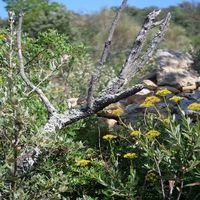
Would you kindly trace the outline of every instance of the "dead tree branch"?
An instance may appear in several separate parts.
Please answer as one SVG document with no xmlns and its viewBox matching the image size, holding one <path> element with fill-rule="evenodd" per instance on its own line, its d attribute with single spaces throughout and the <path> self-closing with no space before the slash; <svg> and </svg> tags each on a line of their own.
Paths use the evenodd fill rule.
<svg viewBox="0 0 200 200">
<path fill-rule="evenodd" d="M 136 93 L 142 90 L 145 87 L 141 84 L 139 84 L 131 88 L 129 88 L 119 93 L 113 94 L 109 94 L 103 97 L 97 98 L 94 102 L 92 109 L 88 110 L 77 109 L 73 109 L 65 111 L 63 114 L 55 114 L 51 117 L 50 118 L 45 125 L 42 130 L 42 132 L 48 133 L 52 133 L 60 129 L 81 119 L 83 119 L 95 114 L 106 107 L 112 103 L 115 103 L 122 99 L 135 94 Z"/>
<path fill-rule="evenodd" d="M 104 48 L 101 57 L 99 61 L 96 65 L 96 68 L 94 73 L 92 74 L 91 79 L 89 85 L 87 97 L 87 107 L 89 110 L 92 106 L 94 98 L 94 93 L 96 85 L 100 77 L 102 67 L 106 61 L 107 58 L 109 53 L 110 48 L 112 41 L 113 35 L 114 33 L 119 20 L 122 12 L 127 5 L 127 0 L 123 0 L 123 1 L 112 23 L 109 33 L 108 37 L 104 45 Z"/>
<path fill-rule="evenodd" d="M 137 59 L 133 64 L 134 67 L 131 70 L 129 74 L 127 74 L 127 77 L 128 83 L 136 74 L 147 62 L 152 56 L 158 45 L 162 39 L 168 27 L 170 21 L 171 15 L 169 12 L 166 17 L 158 23 L 160 25 L 159 29 L 155 34 L 149 46 L 141 58 Z M 157 24 L 157 22 L 154 23 Z"/>
<path fill-rule="evenodd" d="M 18 28 L 17 33 L 17 40 L 18 56 L 20 71 L 20 75 L 23 80 L 26 84 L 26 85 L 36 92 L 39 97 L 42 101 L 46 107 L 48 112 L 49 116 L 53 115 L 53 114 L 56 110 L 45 95 L 42 90 L 35 86 L 29 79 L 26 75 L 25 70 L 23 57 L 22 50 L 21 39 L 22 25 L 23 17 L 23 13 L 20 13 L 19 20 Z"/>
<path fill-rule="evenodd" d="M 107 58 L 109 53 L 111 43 L 115 29 L 120 18 L 121 12 L 125 8 L 127 4 L 127 0 L 123 0 L 121 5 L 115 17 L 110 29 L 108 37 L 104 47 L 100 61 L 97 63 L 95 71 L 92 75 L 91 78 L 88 90 L 87 98 L 87 102 L 84 108 L 76 109 L 70 109 L 65 111 L 64 113 L 58 114 L 53 106 L 49 101 L 43 92 L 29 80 L 25 73 L 21 45 L 22 14 L 20 15 L 18 28 L 17 35 L 18 55 L 20 67 L 20 74 L 25 83 L 34 91 L 36 92 L 46 107 L 50 115 L 46 124 L 42 127 L 41 131 L 47 133 L 51 133 L 62 128 L 79 120 L 95 114 L 110 104 L 132 95 L 138 92 L 143 89 L 143 85 L 137 85 L 132 88 L 124 89 L 124 87 L 135 75 L 138 70 L 144 66 L 144 65 L 152 55 L 158 44 L 162 38 L 166 30 L 169 23 L 170 17 L 170 13 L 162 20 L 158 23 L 154 21 L 159 14 L 161 10 L 155 10 L 149 14 L 146 18 L 142 27 L 136 38 L 132 48 L 127 58 L 124 63 L 120 72 L 118 76 L 110 81 L 108 85 L 100 94 L 97 98 L 94 98 L 94 93 L 96 85 L 100 77 L 101 69 Z M 150 30 L 156 24 L 160 25 L 160 29 L 155 35 L 146 51 L 143 56 L 139 59 L 138 58 L 141 52 L 144 43 Z"/>
<path fill-rule="evenodd" d="M 142 27 L 135 40 L 131 51 L 124 63 L 120 72 L 118 76 L 113 79 L 109 82 L 107 87 L 105 88 L 101 94 L 101 96 L 104 96 L 106 94 L 113 94 L 120 91 L 124 87 L 127 82 L 127 77 L 129 73 L 130 73 L 132 68 L 134 68 L 133 62 L 137 59 L 141 51 L 143 45 L 146 39 L 148 34 L 152 27 L 157 16 L 159 15 L 160 11 L 161 10 L 155 10 L 149 14 L 146 18 Z"/>
<path fill-rule="evenodd" d="M 51 133 L 79 120 L 95 114 L 110 104 L 132 95 L 138 92 L 143 89 L 143 85 L 137 85 L 132 88 L 124 89 L 124 86 L 135 76 L 136 72 L 144 66 L 148 60 L 152 55 L 158 44 L 162 38 L 166 30 L 169 23 L 170 17 L 170 13 L 162 20 L 158 23 L 155 22 L 156 17 L 160 14 L 160 10 L 155 10 L 147 16 L 141 29 L 137 36 L 130 53 L 124 63 L 120 72 L 118 76 L 110 81 L 108 85 L 100 94 L 95 100 L 93 94 L 96 84 L 100 76 L 101 68 L 105 61 L 108 55 L 109 48 L 106 41 L 104 50 L 100 62 L 96 65 L 96 70 L 91 79 L 88 91 L 87 104 L 85 109 L 74 109 L 65 111 L 63 114 L 54 114 L 47 122 L 43 128 L 42 131 L 47 133 Z M 155 35 L 146 51 L 143 56 L 139 59 L 138 58 L 145 40 L 151 28 L 156 24 L 160 25 L 159 31 Z M 118 16 L 116 20 L 116 17 L 111 28 L 112 30 L 108 39 L 108 41 L 111 41 L 117 21 L 118 21 L 119 14 L 126 4 L 128 2 L 123 1 L 121 6 L 116 16 Z"/>
</svg>

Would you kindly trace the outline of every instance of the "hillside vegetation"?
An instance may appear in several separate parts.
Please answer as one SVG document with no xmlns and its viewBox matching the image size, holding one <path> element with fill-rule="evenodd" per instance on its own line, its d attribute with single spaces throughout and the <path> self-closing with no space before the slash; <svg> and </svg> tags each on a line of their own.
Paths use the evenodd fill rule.
<svg viewBox="0 0 200 200">
<path fill-rule="evenodd" d="M 109 112 L 117 122 L 117 128 L 108 127 L 100 116 L 102 110 L 110 104 L 127 97 L 136 93 L 145 87 L 141 84 L 137 84 L 141 77 L 155 69 L 155 58 L 153 54 L 154 47 L 173 50 L 191 54 L 194 60 L 193 67 L 200 72 L 200 3 L 184 2 L 178 5 L 163 9 L 157 20 L 157 25 L 147 20 L 146 15 L 153 17 L 160 14 L 154 6 L 142 9 L 133 7 L 105 8 L 96 13 L 83 14 L 72 12 L 62 5 L 48 0 L 4 0 L 9 17 L 0 21 L 0 174 L 0 199 L 11 200 L 133 200 L 137 199 L 152 200 L 160 199 L 177 200 L 196 200 L 200 198 L 200 103 L 198 99 L 186 107 L 192 113 L 192 117 L 187 115 L 179 105 L 183 98 L 172 94 L 170 90 L 159 90 L 153 95 L 145 99 L 139 106 L 145 110 L 141 120 L 131 124 L 126 123 L 123 119 L 124 110 L 120 107 L 116 107 Z M 112 42 L 106 40 L 116 13 L 120 13 L 121 17 L 115 29 Z M 146 30 L 149 34 L 144 42 L 136 38 L 140 30 Z M 164 114 L 157 105 L 162 102 Z M 174 106 L 176 113 L 171 108 L 169 104 Z M 141 38 L 145 38 L 144 34 L 140 34 Z M 130 67 L 134 62 L 135 68 Z M 161 42 L 156 46 L 162 37 Z"/>
</svg>

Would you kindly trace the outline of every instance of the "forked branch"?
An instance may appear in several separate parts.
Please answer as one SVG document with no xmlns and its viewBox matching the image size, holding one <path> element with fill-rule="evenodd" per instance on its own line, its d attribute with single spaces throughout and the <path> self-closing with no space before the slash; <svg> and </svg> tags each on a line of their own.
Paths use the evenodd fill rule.
<svg viewBox="0 0 200 200">
<path fill-rule="evenodd" d="M 129 88 L 119 93 L 118 93 L 111 95 L 109 94 L 103 97 L 97 98 L 94 102 L 92 109 L 87 111 L 79 109 L 73 109 L 65 111 L 63 114 L 56 114 L 49 119 L 45 125 L 42 130 L 42 132 L 48 133 L 52 133 L 60 129 L 81 119 L 83 119 L 95 114 L 103 109 L 112 103 L 115 103 L 122 99 L 123 99 L 135 94 L 143 89 L 145 87 L 141 84 L 139 84 L 131 88 Z"/>
<path fill-rule="evenodd" d="M 113 79 L 109 82 L 107 87 L 105 88 L 101 94 L 101 96 L 104 96 L 106 94 L 113 94 L 118 92 L 124 88 L 124 87 L 127 83 L 127 78 L 131 71 L 135 66 L 133 64 L 140 54 L 142 48 L 147 37 L 149 32 L 154 24 L 156 17 L 159 15 L 160 11 L 161 10 L 154 10 L 154 11 L 147 15 L 147 16 L 142 27 L 137 36 L 133 44 L 133 46 L 127 58 L 124 63 L 120 72 L 118 76 Z"/>
<path fill-rule="evenodd" d="M 101 69 L 107 58 L 109 53 L 111 43 L 115 29 L 120 18 L 121 12 L 125 8 L 127 4 L 127 0 L 123 0 L 121 5 L 115 17 L 110 29 L 107 40 L 104 47 L 100 61 L 97 63 L 95 71 L 92 75 L 89 86 L 87 97 L 87 102 L 83 109 L 74 109 L 66 110 L 64 113 L 58 114 L 53 106 L 49 101 L 43 92 L 29 80 L 25 73 L 22 51 L 21 46 L 21 36 L 22 18 L 22 14 L 20 15 L 18 28 L 17 35 L 18 55 L 20 67 L 20 74 L 25 83 L 34 91 L 36 92 L 46 107 L 50 115 L 48 120 L 44 126 L 41 130 L 42 132 L 49 133 L 55 132 L 57 129 L 61 129 L 67 125 L 74 123 L 74 122 L 87 117 L 94 114 L 103 109 L 110 104 L 132 95 L 138 92 L 143 89 L 143 85 L 137 85 L 131 88 L 124 89 L 124 87 L 135 75 L 138 70 L 144 66 L 144 65 L 152 55 L 158 44 L 162 38 L 166 30 L 169 23 L 170 17 L 169 13 L 164 19 L 159 22 L 155 22 L 156 17 L 160 14 L 160 10 L 155 10 L 149 14 L 146 18 L 142 27 L 136 38 L 131 51 L 124 63 L 120 72 L 118 76 L 110 81 L 107 87 L 102 91 L 98 97 L 94 98 L 94 92 L 98 81 L 100 77 Z M 142 48 L 147 37 L 149 32 L 155 25 L 159 25 L 160 27 L 159 31 L 155 34 L 149 46 L 142 57 L 141 54 L 140 56 Z"/>
<path fill-rule="evenodd" d="M 53 114 L 56 110 L 45 95 L 41 89 L 37 87 L 30 81 L 25 72 L 24 61 L 22 51 L 21 37 L 22 29 L 23 13 L 20 13 L 19 18 L 19 20 L 17 32 L 17 40 L 18 56 L 20 72 L 20 75 L 23 80 L 30 89 L 34 90 L 42 101 L 46 107 L 48 112 L 49 116 L 52 116 Z"/>
<path fill-rule="evenodd" d="M 136 38 L 131 51 L 124 63 L 120 72 L 118 76 L 111 80 L 108 85 L 104 90 L 100 92 L 100 95 L 95 99 L 93 95 L 96 84 L 99 79 L 102 65 L 103 65 L 107 58 L 111 42 L 116 25 L 119 19 L 120 14 L 122 10 L 126 5 L 127 1 L 123 1 L 121 6 L 118 11 L 110 30 L 107 42 L 106 43 L 99 63 L 98 63 L 90 81 L 87 97 L 87 104 L 85 109 L 75 109 L 69 110 L 61 114 L 57 114 L 51 117 L 45 125 L 43 131 L 46 132 L 53 132 L 57 129 L 60 129 L 65 126 L 79 120 L 87 117 L 94 114 L 103 109 L 110 104 L 118 101 L 129 96 L 133 95 L 143 89 L 143 85 L 137 85 L 132 88 L 124 89 L 125 85 L 135 76 L 136 72 L 144 66 L 148 60 L 152 55 L 158 44 L 164 35 L 169 23 L 170 17 L 169 13 L 164 19 L 159 22 L 155 22 L 156 17 L 160 14 L 160 10 L 155 10 L 149 14 L 146 18 L 142 27 Z M 160 27 L 151 42 L 144 55 L 140 55 L 142 48 L 150 30 L 156 26 L 154 25 L 159 25 Z"/>
<path fill-rule="evenodd" d="M 153 54 L 156 49 L 158 45 L 162 39 L 168 27 L 170 21 L 171 15 L 169 12 L 166 17 L 162 20 L 157 23 L 157 22 L 154 23 L 160 25 L 159 30 L 155 33 L 153 38 L 149 45 L 149 46 L 141 58 L 135 60 L 135 61 L 132 66 L 131 70 L 129 74 L 127 74 L 127 77 L 128 83 L 136 74 L 148 61 L 153 55 Z"/>
<path fill-rule="evenodd" d="M 87 100 L 87 109 L 91 109 L 94 99 L 94 94 L 96 86 L 97 83 L 100 77 L 102 67 L 106 61 L 109 53 L 110 48 L 112 41 L 113 35 L 114 33 L 119 20 L 122 12 L 127 5 L 127 1 L 129 0 L 123 0 L 121 5 L 119 8 L 113 21 L 109 32 L 108 37 L 104 45 L 104 47 L 100 60 L 97 62 L 95 71 L 91 76 L 91 77 L 88 89 Z"/>
</svg>

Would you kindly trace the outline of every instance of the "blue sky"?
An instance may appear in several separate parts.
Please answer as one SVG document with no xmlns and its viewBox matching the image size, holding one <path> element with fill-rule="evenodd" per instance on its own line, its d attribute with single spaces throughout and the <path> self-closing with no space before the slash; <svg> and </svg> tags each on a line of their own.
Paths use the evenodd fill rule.
<svg viewBox="0 0 200 200">
<path fill-rule="evenodd" d="M 108 7 L 120 5 L 121 1 L 122 0 L 55 0 L 53 1 L 64 4 L 68 9 L 83 13 L 88 12 L 94 12 L 99 10 L 103 7 L 107 6 Z M 129 5 L 134 6 L 141 8 L 149 6 L 167 7 L 170 5 L 175 5 L 179 3 L 183 2 L 183 0 L 138 0 L 129 0 Z M 6 6 L 5 5 L 2 0 L 0 0 L 0 16 L 1 18 L 5 18 L 7 15 L 7 14 L 4 8 Z M 200 2 L 200 0 L 195 0 L 195 2 Z M 189 1 L 193 1 L 194 2 L 193 0 L 189 0 Z M 37 0 L 39 1 L 41 0 Z"/>
</svg>

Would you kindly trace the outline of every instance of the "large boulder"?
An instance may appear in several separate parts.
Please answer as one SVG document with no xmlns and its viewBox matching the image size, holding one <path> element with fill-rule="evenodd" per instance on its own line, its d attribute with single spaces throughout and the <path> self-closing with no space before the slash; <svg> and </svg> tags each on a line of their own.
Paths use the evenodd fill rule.
<svg viewBox="0 0 200 200">
<path fill-rule="evenodd" d="M 188 54 L 184 54 L 176 51 L 170 50 L 158 50 L 157 52 L 156 59 L 156 63 L 157 71 L 156 69 L 157 77 L 157 85 L 162 86 L 166 86 L 167 85 L 175 87 L 178 89 L 182 89 L 183 87 L 192 86 L 196 84 L 199 80 L 199 76 L 197 72 L 191 68 L 192 62 L 193 64 L 192 57 Z"/>
</svg>

